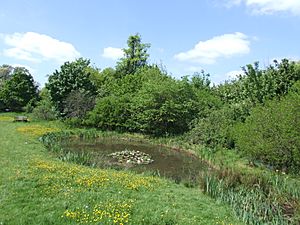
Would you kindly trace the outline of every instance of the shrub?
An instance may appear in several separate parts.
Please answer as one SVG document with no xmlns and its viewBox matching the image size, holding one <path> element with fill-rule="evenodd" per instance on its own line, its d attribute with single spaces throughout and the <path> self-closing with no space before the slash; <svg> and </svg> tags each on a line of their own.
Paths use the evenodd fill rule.
<svg viewBox="0 0 300 225">
<path fill-rule="evenodd" d="M 241 123 L 235 127 L 234 132 L 235 139 L 238 147 L 242 151 L 253 160 L 258 160 L 265 164 L 278 169 L 293 171 L 299 171 L 300 167 L 300 121 L 299 117 L 300 107 L 300 82 L 297 82 L 288 95 L 280 100 L 274 100 L 267 102 L 265 106 L 259 106 L 253 109 L 251 115 L 247 118 L 245 123 Z"/>
<path fill-rule="evenodd" d="M 181 134 L 188 130 L 190 122 L 194 119 L 198 112 L 198 105 L 196 101 L 197 97 L 190 84 L 185 81 L 177 81 L 170 78 L 162 77 L 157 80 L 154 79 L 144 83 L 143 87 L 139 91 L 132 100 L 132 107 L 131 105 L 132 116 L 130 125 L 137 128 L 136 129 L 145 133 L 157 136 L 172 134 Z"/>
<path fill-rule="evenodd" d="M 38 119 L 47 120 L 55 120 L 57 117 L 58 113 L 55 108 L 54 106 L 49 99 L 42 99 L 33 110 L 32 114 L 34 118 Z"/>
<path fill-rule="evenodd" d="M 50 94 L 48 90 L 49 89 L 44 88 L 40 91 L 39 96 L 40 101 L 36 103 L 35 101 L 36 107 L 32 110 L 32 114 L 34 118 L 44 120 L 53 120 L 57 119 L 59 113 L 57 112 L 55 107 L 53 103 L 51 102 L 50 98 Z"/>
<path fill-rule="evenodd" d="M 195 80 L 192 82 L 186 79 L 179 81 L 174 79 L 160 71 L 157 67 L 142 68 L 135 74 L 129 74 L 122 78 L 116 80 L 109 91 L 109 95 L 103 97 L 98 99 L 95 108 L 90 112 L 86 123 L 91 126 L 95 126 L 103 129 L 142 132 L 143 133 L 157 136 L 161 135 L 176 134 L 181 134 L 188 130 L 190 122 L 194 119 L 201 108 L 199 107 L 199 97 L 195 90 L 194 84 L 199 84 Z"/>
<path fill-rule="evenodd" d="M 64 113 L 67 118 L 75 118 L 82 119 L 86 116 L 87 112 L 91 111 L 95 105 L 95 96 L 88 93 L 82 90 L 75 90 L 70 92 L 70 93 L 66 98 L 65 102 L 64 103 Z"/>
<path fill-rule="evenodd" d="M 186 138 L 189 142 L 196 144 L 201 144 L 210 147 L 215 147 L 220 146 L 230 148 L 234 146 L 233 140 L 232 140 L 230 131 L 235 121 L 233 117 L 234 113 L 234 109 L 229 107 L 223 107 L 223 108 L 216 110 L 211 111 L 206 117 L 197 119 L 193 122 L 194 126 L 191 130 L 187 133 Z"/>
<path fill-rule="evenodd" d="M 117 96 L 112 95 L 98 99 L 95 108 L 90 112 L 86 121 L 86 124 L 90 126 L 97 127 L 102 129 L 113 130 L 126 130 L 126 122 L 130 117 L 129 110 L 130 96 L 128 95 L 124 95 L 119 97 Z"/>
</svg>

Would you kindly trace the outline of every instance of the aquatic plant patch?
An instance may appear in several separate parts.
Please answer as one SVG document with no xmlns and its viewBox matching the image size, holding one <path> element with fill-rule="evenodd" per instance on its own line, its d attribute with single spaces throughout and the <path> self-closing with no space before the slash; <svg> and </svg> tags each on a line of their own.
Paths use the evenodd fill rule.
<svg viewBox="0 0 300 225">
<path fill-rule="evenodd" d="M 155 162 L 154 161 L 149 154 L 139 151 L 125 149 L 124 151 L 117 152 L 107 155 L 117 160 L 118 162 L 118 163 L 137 164 L 149 164 L 153 162 Z"/>
</svg>

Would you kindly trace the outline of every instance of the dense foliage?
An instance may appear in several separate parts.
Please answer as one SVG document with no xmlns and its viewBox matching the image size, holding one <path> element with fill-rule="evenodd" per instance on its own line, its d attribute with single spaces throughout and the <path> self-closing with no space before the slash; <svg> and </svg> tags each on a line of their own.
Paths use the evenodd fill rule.
<svg viewBox="0 0 300 225">
<path fill-rule="evenodd" d="M 89 67 L 90 61 L 82 58 L 80 58 L 73 62 L 66 62 L 61 66 L 60 70 L 56 70 L 53 74 L 49 76 L 49 81 L 46 85 L 46 87 L 49 91 L 51 98 L 52 102 L 54 102 L 57 109 L 62 115 L 66 115 L 65 111 L 66 107 L 65 102 L 72 91 L 78 91 L 83 92 L 87 95 L 93 96 L 96 95 L 96 88 L 90 78 L 90 72 Z"/>
<path fill-rule="evenodd" d="M 43 88 L 40 92 L 40 100 L 37 104 L 37 105 L 33 110 L 32 114 L 34 118 L 44 120 L 54 120 L 58 118 L 58 113 L 51 99 L 49 92 L 46 88 Z"/>
<path fill-rule="evenodd" d="M 281 63 L 275 62 L 276 63 L 265 69 L 260 69 L 258 63 L 244 67 L 244 75 L 239 76 L 237 79 L 225 82 L 225 83 L 213 88 L 215 95 L 221 100 L 222 104 L 210 110 L 208 114 L 199 117 L 194 121 L 194 125 L 187 135 L 187 139 L 193 143 L 202 144 L 215 148 L 216 147 L 222 147 L 231 148 L 236 145 L 232 136 L 232 127 L 239 122 L 243 122 L 247 119 L 251 112 L 255 107 L 260 107 L 264 108 L 265 103 L 273 99 L 277 99 L 278 101 L 286 95 L 293 84 L 300 79 L 300 64 L 283 59 Z"/>
<path fill-rule="evenodd" d="M 134 131 L 157 136 L 166 135 L 181 134 L 187 131 L 192 120 L 196 118 L 198 114 L 208 108 L 212 101 L 208 102 L 209 96 L 212 95 L 209 89 L 208 81 L 203 77 L 197 74 L 190 79 L 186 78 L 180 80 L 176 80 L 165 73 L 161 69 L 156 66 L 149 66 L 138 70 L 135 74 L 131 74 L 117 78 L 111 78 L 107 80 L 109 86 L 104 80 L 102 88 L 103 97 L 98 98 L 95 108 L 89 115 L 87 122 L 88 125 L 111 130 Z"/>
<path fill-rule="evenodd" d="M 196 96 L 192 89 L 191 85 L 185 81 L 177 81 L 169 77 L 161 76 L 163 77 L 157 77 L 144 83 L 142 87 L 133 98 L 131 107 L 132 115 L 131 122 L 137 131 L 141 131 L 150 134 L 157 135 L 179 134 L 187 131 L 189 123 L 194 119 L 198 111 Z"/>
<path fill-rule="evenodd" d="M 34 105 L 34 103 L 38 97 L 38 87 L 35 83 L 32 76 L 27 69 L 20 67 L 13 68 L 8 66 L 1 67 L 2 73 L 2 82 L 0 92 L 0 110 L 7 109 L 13 111 L 20 111 L 24 110 L 24 107 L 28 105 Z"/>
<path fill-rule="evenodd" d="M 265 106 L 259 106 L 253 109 L 250 116 L 247 118 L 245 123 L 242 123 L 236 126 L 235 131 L 235 137 L 238 148 L 242 150 L 244 154 L 250 157 L 254 160 L 258 160 L 277 169 L 288 171 L 286 170 L 297 172 L 300 168 L 300 119 L 299 115 L 300 109 L 300 82 L 298 81 L 293 87 L 291 91 L 284 97 L 280 101 L 276 100 L 268 101 Z"/>
<path fill-rule="evenodd" d="M 253 106 L 258 104 L 262 104 L 266 101 L 275 97 L 279 98 L 284 95 L 288 93 L 289 88 L 297 81 L 300 79 L 300 64 L 286 59 L 283 59 L 280 63 L 275 60 L 273 65 L 271 65 L 265 69 L 259 69 L 259 63 L 255 61 L 254 66 L 250 64 L 243 68 L 244 72 L 244 75 L 240 75 L 236 80 L 226 82 L 220 85 L 217 90 L 219 95 L 225 103 L 240 103 L 249 104 L 246 106 Z"/>
<path fill-rule="evenodd" d="M 147 62 L 149 55 L 146 50 L 150 47 L 150 44 L 146 43 L 146 44 L 141 42 L 141 36 L 138 34 L 129 37 L 127 41 L 128 47 L 127 49 L 123 49 L 124 53 L 125 56 L 119 61 L 116 68 L 118 73 L 122 75 L 134 74 L 137 70 L 147 65 Z"/>
</svg>

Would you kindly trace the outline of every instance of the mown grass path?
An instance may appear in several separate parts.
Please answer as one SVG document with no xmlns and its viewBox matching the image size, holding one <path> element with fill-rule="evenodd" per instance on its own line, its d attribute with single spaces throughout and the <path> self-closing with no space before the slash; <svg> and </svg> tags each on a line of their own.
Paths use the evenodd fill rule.
<svg viewBox="0 0 300 225">
<path fill-rule="evenodd" d="M 52 157 L 38 140 L 31 128 L 36 125 L 36 129 L 47 130 L 50 124 L 33 122 L 27 124 L 21 123 L 13 123 L 10 118 L 0 114 L 0 225 L 27 225 L 66 224 L 116 224 L 120 225 L 131 224 L 135 225 L 144 224 L 163 225 L 180 224 L 185 225 L 192 224 L 196 225 L 225 224 L 243 224 L 236 220 L 229 208 L 204 195 L 197 189 L 188 188 L 154 177 L 138 175 L 131 173 L 108 170 L 93 169 L 68 163 L 64 163 Z"/>
</svg>

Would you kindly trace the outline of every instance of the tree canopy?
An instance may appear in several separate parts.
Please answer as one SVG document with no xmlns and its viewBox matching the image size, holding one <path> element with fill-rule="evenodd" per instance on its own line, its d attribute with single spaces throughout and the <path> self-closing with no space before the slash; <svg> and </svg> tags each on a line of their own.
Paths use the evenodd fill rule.
<svg viewBox="0 0 300 225">
<path fill-rule="evenodd" d="M 38 87 L 29 71 L 22 67 L 17 67 L 15 68 L 8 66 L 6 72 L 4 73 L 7 79 L 3 80 L 3 83 L 0 92 L 0 106 L 2 110 L 6 108 L 13 111 L 20 111 L 31 101 L 35 101 L 38 97 Z M 12 74 L 9 73 L 13 70 Z M 9 75 L 9 79 L 7 78 Z"/>
<path fill-rule="evenodd" d="M 141 36 L 138 34 L 134 35 L 130 35 L 127 41 L 128 48 L 123 49 L 124 53 L 125 56 L 118 62 L 117 67 L 117 73 L 121 74 L 122 75 L 134 74 L 137 70 L 147 65 L 147 62 L 149 55 L 147 51 L 150 46 L 150 44 L 146 43 L 142 43 Z"/>
<path fill-rule="evenodd" d="M 96 87 L 90 78 L 91 74 L 90 69 L 90 60 L 80 58 L 72 62 L 66 62 L 61 66 L 60 70 L 56 70 L 52 75 L 49 76 L 48 84 L 47 82 L 46 87 L 49 91 L 50 96 L 52 101 L 54 102 L 58 110 L 63 116 L 65 107 L 65 102 L 68 97 L 72 92 L 77 91 L 83 92 L 87 95 L 91 96 L 95 96 L 97 91 Z"/>
</svg>

